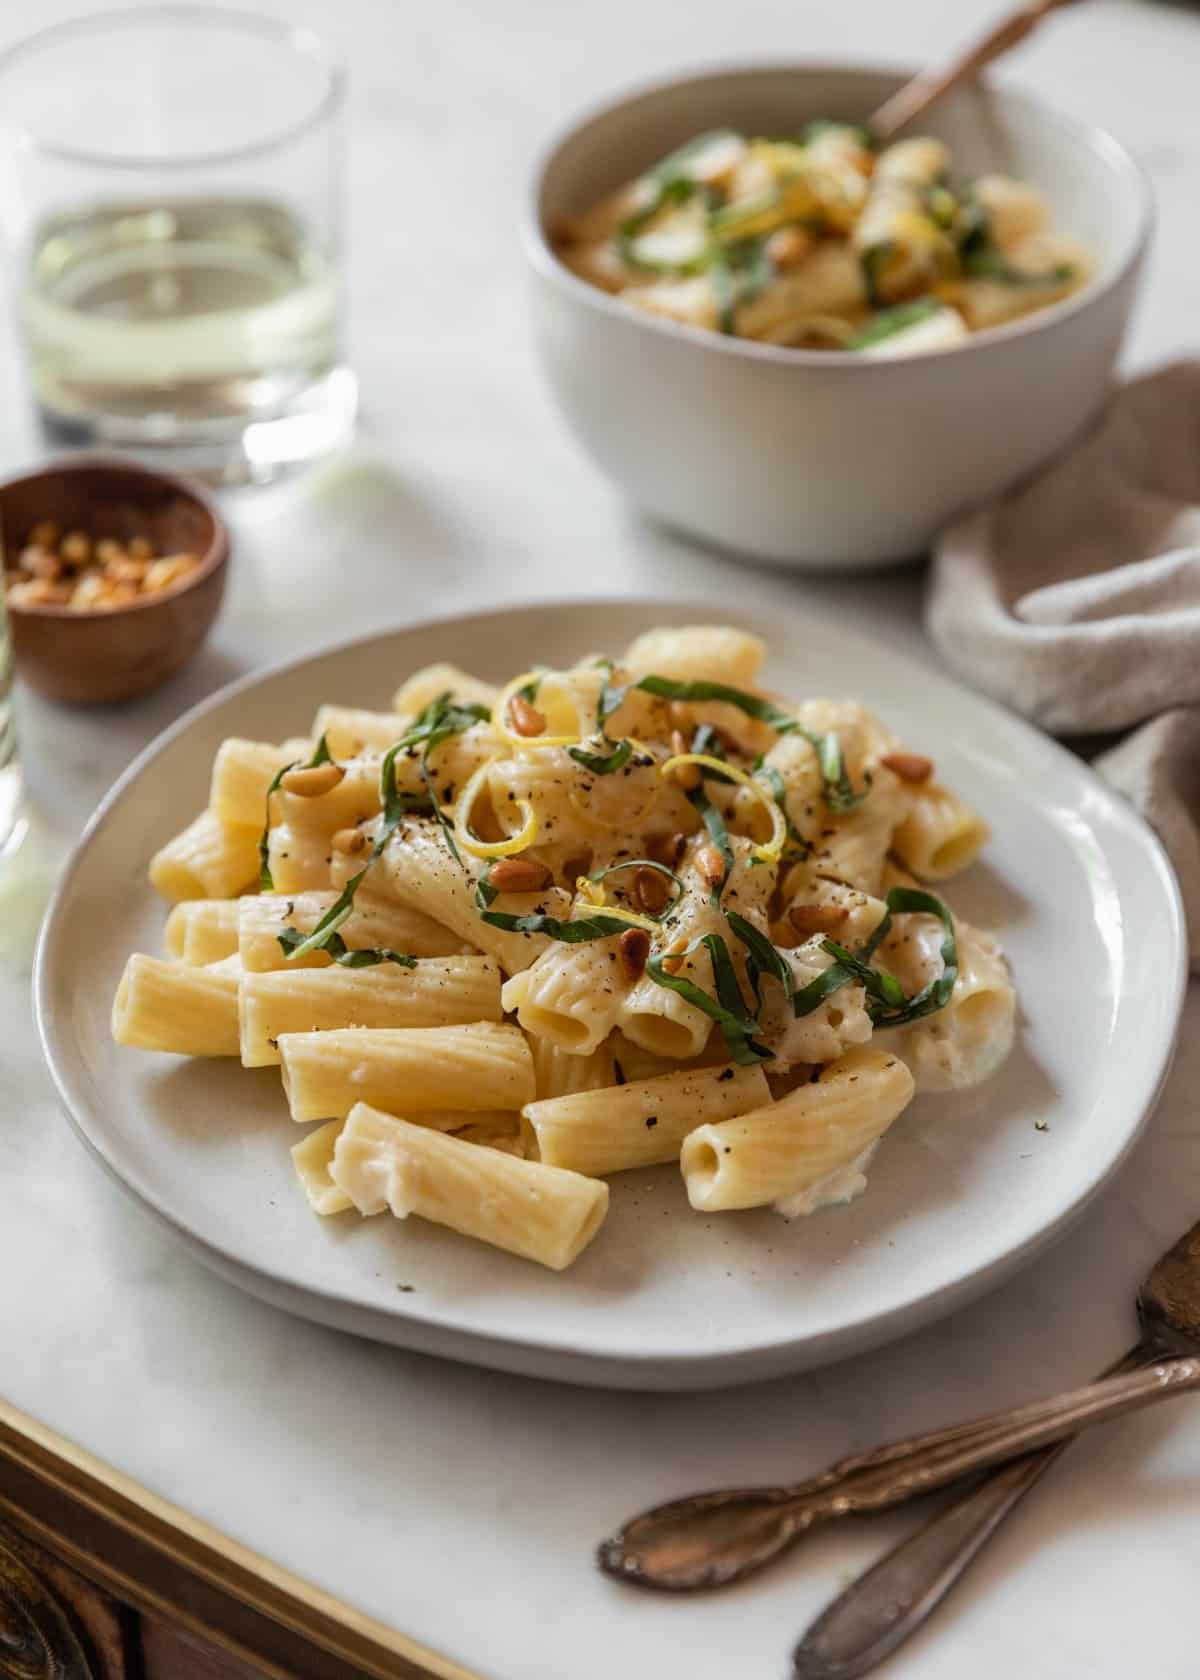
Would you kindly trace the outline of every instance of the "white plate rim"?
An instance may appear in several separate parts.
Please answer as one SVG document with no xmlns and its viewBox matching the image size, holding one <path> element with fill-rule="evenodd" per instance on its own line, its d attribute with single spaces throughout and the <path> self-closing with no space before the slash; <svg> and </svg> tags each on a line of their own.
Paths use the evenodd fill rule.
<svg viewBox="0 0 1200 1680">
<path fill-rule="evenodd" d="M 1001 727 L 1037 741 L 1040 749 L 1086 779 L 1105 807 L 1106 817 L 1136 836 L 1151 858 L 1169 915 L 1163 935 L 1175 950 L 1168 1021 L 1141 1103 L 1117 1145 L 1104 1156 L 1055 1215 L 1022 1241 L 882 1315 L 868 1308 L 822 1334 L 752 1342 L 718 1351 L 645 1350 L 629 1344 L 581 1347 L 534 1330 L 519 1337 L 480 1332 L 400 1304 L 381 1308 L 334 1289 L 316 1290 L 281 1272 L 229 1252 L 179 1216 L 108 1143 L 105 1132 L 73 1088 L 69 1059 L 54 1040 L 52 986 L 61 911 L 92 841 L 127 794 L 171 743 L 230 700 L 302 668 L 416 630 L 509 620 L 536 610 L 633 610 L 666 622 L 745 622 L 757 632 L 773 617 L 781 634 L 798 609 L 772 604 L 740 610 L 709 598 L 637 598 L 626 596 L 558 596 L 461 611 L 421 615 L 320 646 L 246 673 L 197 703 L 149 742 L 114 783 L 84 827 L 46 909 L 35 955 L 32 983 L 36 1031 L 60 1105 L 75 1134 L 118 1186 L 206 1264 L 247 1291 L 295 1313 L 385 1341 L 516 1371 L 534 1369 L 585 1384 L 618 1384 L 626 1367 L 635 1386 L 669 1388 L 734 1384 L 793 1369 L 814 1367 L 906 1335 L 998 1285 L 1064 1235 L 1118 1171 L 1147 1124 L 1171 1068 L 1188 978 L 1186 923 L 1178 882 L 1160 841 L 1142 817 L 1075 755 L 1017 714 L 937 668 L 922 670 L 923 679 L 950 697 L 965 696 Z M 837 634 L 850 660 L 886 645 L 880 638 L 803 604 L 807 632 Z M 912 652 L 886 649 L 904 664 L 917 666 Z"/>
</svg>

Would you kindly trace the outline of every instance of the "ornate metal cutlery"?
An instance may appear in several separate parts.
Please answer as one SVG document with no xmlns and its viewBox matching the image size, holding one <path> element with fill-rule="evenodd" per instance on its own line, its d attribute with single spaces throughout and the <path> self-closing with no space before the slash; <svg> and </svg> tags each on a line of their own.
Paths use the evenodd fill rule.
<svg viewBox="0 0 1200 1680">
<path fill-rule="evenodd" d="M 669 1591 L 686 1591 L 721 1586 L 742 1579 L 779 1556 L 816 1523 L 835 1517 L 885 1509 L 949 1484 L 973 1472 L 1002 1464 L 1040 1449 L 1055 1449 L 1080 1429 L 1200 1385 L 1200 1357 L 1170 1357 L 1178 1344 L 1200 1347 L 1200 1223 L 1157 1263 L 1138 1296 L 1144 1338 L 1111 1374 L 1092 1384 L 1039 1402 L 919 1436 L 849 1458 L 798 1484 L 705 1492 L 660 1505 L 632 1519 L 598 1548 L 599 1567 L 622 1581 Z M 866 1671 L 923 1619 L 1025 1488 L 989 1480 L 977 1495 L 995 1486 L 999 1513 L 980 1510 L 981 1537 L 970 1523 L 961 1524 L 963 1558 L 948 1574 L 945 1554 L 931 1541 L 919 1554 L 926 1564 L 918 1579 L 912 1552 L 880 1594 L 872 1592 L 873 1622 L 843 1594 L 811 1631 L 796 1653 L 796 1674 L 807 1680 L 843 1680 Z M 1039 1474 L 1049 1459 L 1038 1455 Z"/>
<path fill-rule="evenodd" d="M 806 1633 L 793 1656 L 795 1680 L 852 1680 L 871 1671 L 916 1630 L 935 1609 L 1016 1504 L 1069 1444 L 1070 1437 L 998 1469 L 894 1548 L 836 1598 Z M 1142 1338 L 1112 1370 L 1119 1373 L 1158 1363 L 1166 1350 L 1200 1346 L 1200 1222 L 1159 1259 L 1140 1289 L 1137 1302 Z"/>
</svg>

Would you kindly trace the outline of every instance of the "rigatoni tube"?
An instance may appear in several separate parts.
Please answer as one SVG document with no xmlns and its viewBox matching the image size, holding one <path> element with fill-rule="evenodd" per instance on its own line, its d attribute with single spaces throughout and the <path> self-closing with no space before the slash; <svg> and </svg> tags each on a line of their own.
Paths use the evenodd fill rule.
<svg viewBox="0 0 1200 1680">
<path fill-rule="evenodd" d="M 516 1026 L 481 1024 L 435 1028 L 353 1028 L 281 1035 L 278 1042 L 284 1087 L 293 1119 L 299 1122 L 345 1116 L 358 1101 L 370 1103 L 386 1112 L 519 1109 L 534 1098 L 533 1064 L 525 1037 Z"/>
<path fill-rule="evenodd" d="M 279 936 L 286 926 L 306 935 L 312 932 L 337 899 L 337 892 L 315 890 L 294 894 L 258 894 L 239 900 L 239 952 L 246 972 L 327 967 L 333 960 L 325 950 L 313 950 L 292 958 L 279 943 Z M 355 895 L 353 911 L 338 931 L 349 949 L 388 948 L 419 958 L 449 956 L 467 952 L 467 944 L 450 930 L 421 913 L 395 901 L 361 890 Z"/>
<path fill-rule="evenodd" d="M 353 1205 L 350 1197 L 333 1182 L 330 1173 L 336 1142 L 344 1123 L 339 1118 L 316 1128 L 290 1150 L 294 1167 L 310 1206 L 321 1216 L 330 1216 L 350 1209 Z"/>
<path fill-rule="evenodd" d="M 570 1264 L 595 1235 L 607 1212 L 608 1188 L 603 1182 L 475 1144 L 394 1118 L 360 1102 L 352 1109 L 336 1143 L 331 1172 L 332 1180 L 364 1215 L 390 1210 L 399 1218 L 414 1214 L 558 1271 Z"/>
<path fill-rule="evenodd" d="M 149 869 L 149 881 L 162 896 L 173 902 L 191 899 L 234 897 L 257 881 L 259 865 L 258 852 L 259 829 L 249 825 L 225 823 L 207 809 L 181 832 L 168 842 L 153 856 Z"/>
<path fill-rule="evenodd" d="M 141 1049 L 193 1056 L 238 1056 L 239 1050 L 238 1003 L 240 965 L 236 956 L 208 966 L 192 966 L 134 953 L 128 960 L 112 1006 L 112 1035 L 117 1043 Z"/>
<path fill-rule="evenodd" d="M 758 1068 L 729 1067 L 695 1069 L 601 1090 L 590 1091 L 529 1103 L 522 1112 L 536 1132 L 542 1162 L 591 1174 L 603 1174 L 675 1160 L 688 1133 L 697 1126 L 756 1108 L 770 1099 L 764 1073 Z"/>
<path fill-rule="evenodd" d="M 165 947 L 171 957 L 191 965 L 204 965 L 220 961 L 238 952 L 239 937 L 240 899 L 199 899 L 184 901 L 174 906 L 168 918 L 164 932 Z"/>
<path fill-rule="evenodd" d="M 822 1200 L 845 1200 L 862 1188 L 861 1174 L 850 1187 L 833 1184 L 832 1177 L 854 1167 L 910 1102 L 915 1085 L 909 1069 L 896 1057 L 871 1047 L 856 1048 L 823 1068 L 817 1081 L 803 1084 L 777 1102 L 724 1122 L 703 1124 L 685 1138 L 681 1154 L 681 1168 L 692 1207 L 708 1213 L 773 1204 L 787 1214 L 808 1211 Z M 829 1181 L 827 1197 L 819 1194 L 825 1181 Z"/>
<path fill-rule="evenodd" d="M 281 1034 L 346 1028 L 435 1027 L 501 1020 L 499 967 L 493 958 L 458 956 L 423 960 L 408 968 L 389 962 L 358 970 L 340 966 L 292 970 L 284 969 L 245 975 L 240 989 L 239 1008 L 242 1062 L 249 1067 L 279 1064 L 277 1041 Z"/>
</svg>

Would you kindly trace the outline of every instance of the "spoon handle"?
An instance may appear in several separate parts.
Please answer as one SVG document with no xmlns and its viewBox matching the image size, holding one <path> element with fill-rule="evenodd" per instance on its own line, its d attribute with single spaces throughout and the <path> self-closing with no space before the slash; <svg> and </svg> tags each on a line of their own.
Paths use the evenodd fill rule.
<svg viewBox="0 0 1200 1680">
<path fill-rule="evenodd" d="M 1071 1442 L 1071 1436 L 1001 1466 L 890 1551 L 834 1599 L 807 1632 L 793 1653 L 793 1680 L 854 1680 L 873 1671 L 927 1620 L 1007 1516 Z M 1161 1361 L 1162 1346 L 1146 1337 L 1104 1374 L 1120 1375 Z"/>
<path fill-rule="evenodd" d="M 961 82 L 974 78 L 981 69 L 1031 34 L 1047 14 L 1075 0 L 1028 0 L 949 66 L 922 72 L 904 85 L 875 112 L 867 125 L 879 142 L 888 142 L 904 127 Z"/>
<path fill-rule="evenodd" d="M 598 1549 L 599 1567 L 623 1581 L 667 1591 L 688 1591 L 725 1585 L 748 1576 L 781 1554 L 816 1522 L 840 1516 L 884 1510 L 988 1468 L 1058 1442 L 1081 1429 L 1200 1386 L 1200 1357 L 1158 1358 L 1147 1368 L 1119 1374 L 1032 1404 L 904 1441 L 843 1461 L 811 1479 L 788 1487 L 727 1489 L 678 1499 L 636 1516 Z"/>
</svg>

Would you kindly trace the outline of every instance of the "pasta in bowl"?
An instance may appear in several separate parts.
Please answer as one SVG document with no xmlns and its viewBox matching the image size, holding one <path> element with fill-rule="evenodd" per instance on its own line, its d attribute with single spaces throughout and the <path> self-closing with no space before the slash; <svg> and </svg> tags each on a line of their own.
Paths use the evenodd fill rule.
<svg viewBox="0 0 1200 1680">
<path fill-rule="evenodd" d="M 992 1074 L 1012 1043 L 1016 997 L 996 943 L 958 918 L 935 888 L 970 862 L 988 838 L 985 824 L 937 779 L 934 766 L 853 701 L 780 699 L 757 685 L 763 643 L 741 630 L 696 626 L 643 633 L 620 656 L 521 672 L 498 691 L 445 664 L 405 681 L 387 713 L 323 705 L 306 736 L 278 744 L 229 739 L 216 754 L 208 809 L 152 859 L 151 881 L 174 905 L 166 925 L 167 957 L 130 956 L 113 1005 L 113 1035 L 125 1046 L 278 1066 L 292 1120 L 313 1128 L 292 1151 L 299 1180 L 317 1214 L 416 1214 L 559 1270 L 571 1263 L 603 1225 L 610 1174 L 676 1162 L 691 1206 L 706 1213 L 771 1205 L 789 1217 L 859 1194 L 872 1153 L 918 1089 L 960 1089 Z"/>
<path fill-rule="evenodd" d="M 649 313 L 684 325 L 783 347 L 848 350 L 872 357 L 906 355 L 953 346 L 980 332 L 1045 308 L 1078 290 L 1090 274 L 1090 256 L 1079 242 L 1052 229 L 1045 196 L 1030 183 L 993 173 L 958 182 L 950 148 L 935 136 L 908 137 L 877 150 L 867 129 L 852 123 L 817 121 L 795 138 L 749 138 L 728 128 L 701 134 L 577 216 L 560 216 L 551 233 L 560 258 L 577 276 Z"/>
</svg>

